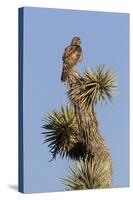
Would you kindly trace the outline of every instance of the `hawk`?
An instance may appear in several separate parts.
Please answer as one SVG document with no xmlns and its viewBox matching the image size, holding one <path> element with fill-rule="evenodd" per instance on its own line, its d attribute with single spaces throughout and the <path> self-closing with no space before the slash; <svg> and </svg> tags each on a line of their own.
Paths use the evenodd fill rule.
<svg viewBox="0 0 133 200">
<path fill-rule="evenodd" d="M 79 63 L 81 62 L 83 56 L 82 49 L 80 46 L 81 42 L 80 38 L 78 37 L 73 37 L 73 38 L 70 45 L 67 47 L 66 47 L 62 58 L 63 62 L 63 68 L 61 77 L 61 81 L 66 82 L 64 81 L 68 81 L 67 80 L 69 73 L 74 67 L 75 66 Z"/>
</svg>

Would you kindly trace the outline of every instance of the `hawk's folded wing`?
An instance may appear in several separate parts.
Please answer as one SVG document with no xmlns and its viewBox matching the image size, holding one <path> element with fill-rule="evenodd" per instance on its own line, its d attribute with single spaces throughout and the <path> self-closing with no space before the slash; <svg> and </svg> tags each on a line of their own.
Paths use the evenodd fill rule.
<svg viewBox="0 0 133 200">
<path fill-rule="evenodd" d="M 71 45 L 67 47 L 67 49 L 66 47 L 62 58 L 63 62 L 63 69 L 62 73 L 61 80 L 65 82 L 68 76 L 69 71 L 82 60 L 80 59 L 82 56 L 82 50 L 80 46 L 75 45 Z"/>
</svg>

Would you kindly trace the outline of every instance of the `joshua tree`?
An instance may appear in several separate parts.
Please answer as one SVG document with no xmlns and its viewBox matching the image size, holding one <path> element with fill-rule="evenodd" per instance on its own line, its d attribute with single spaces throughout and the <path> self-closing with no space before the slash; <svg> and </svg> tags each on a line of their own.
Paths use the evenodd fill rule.
<svg viewBox="0 0 133 200">
<path fill-rule="evenodd" d="M 104 188 L 111 187 L 112 181 L 112 162 L 110 154 L 107 146 L 102 136 L 98 127 L 98 122 L 95 110 L 95 105 L 99 102 L 107 102 L 107 99 L 112 100 L 112 91 L 116 88 L 116 84 L 114 79 L 114 75 L 111 69 L 105 69 L 104 65 L 100 65 L 95 71 L 91 70 L 86 70 L 83 76 L 80 76 L 76 71 L 70 70 L 68 78 L 68 91 L 67 95 L 70 101 L 70 105 L 62 106 L 60 111 L 52 111 L 48 116 L 45 121 L 43 127 L 49 131 L 44 132 L 46 138 L 44 142 L 49 142 L 49 147 L 54 159 L 58 153 L 62 158 L 64 157 L 69 158 L 75 163 L 71 169 L 70 167 L 70 173 L 67 177 L 63 178 L 63 182 L 68 186 L 68 189 L 83 189 L 100 188 Z"/>
</svg>

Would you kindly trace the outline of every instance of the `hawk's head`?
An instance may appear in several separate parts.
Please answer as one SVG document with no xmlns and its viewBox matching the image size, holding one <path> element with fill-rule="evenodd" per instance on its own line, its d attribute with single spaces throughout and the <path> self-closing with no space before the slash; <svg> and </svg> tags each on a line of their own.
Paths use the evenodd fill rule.
<svg viewBox="0 0 133 200">
<path fill-rule="evenodd" d="M 75 36 L 75 38 L 74 36 L 71 42 L 71 45 L 75 45 L 79 46 L 81 43 L 81 41 L 79 37 Z"/>
</svg>

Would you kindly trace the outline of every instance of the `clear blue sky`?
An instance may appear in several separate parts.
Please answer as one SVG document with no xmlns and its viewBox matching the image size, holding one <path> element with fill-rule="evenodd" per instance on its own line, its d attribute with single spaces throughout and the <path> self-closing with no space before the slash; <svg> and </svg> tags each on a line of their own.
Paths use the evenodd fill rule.
<svg viewBox="0 0 133 200">
<path fill-rule="evenodd" d="M 101 64 L 112 65 L 117 74 L 118 90 L 113 99 L 113 102 L 102 106 L 97 106 L 97 114 L 100 121 L 100 129 L 109 147 L 112 156 L 113 164 L 113 187 L 121 187 L 128 186 L 129 182 L 129 95 L 129 40 L 129 14 L 123 14 L 100 12 L 75 11 L 69 10 L 62 10 L 35 8 L 24 8 L 24 98 L 24 182 L 24 191 L 28 193 L 33 192 L 43 192 L 64 190 L 65 186 L 58 180 L 68 173 L 68 161 L 57 159 L 56 161 L 50 162 L 51 156 L 47 144 L 43 144 L 43 135 L 39 134 L 43 131 L 41 125 L 43 124 L 42 119 L 47 116 L 47 113 L 53 109 L 59 108 L 61 103 L 66 103 L 66 89 L 60 79 L 62 68 L 62 56 L 64 49 L 70 42 L 73 36 L 78 36 L 81 38 L 84 57 L 82 64 L 78 66 L 78 70 L 82 73 L 88 67 L 95 68 L 96 65 Z"/>
</svg>

